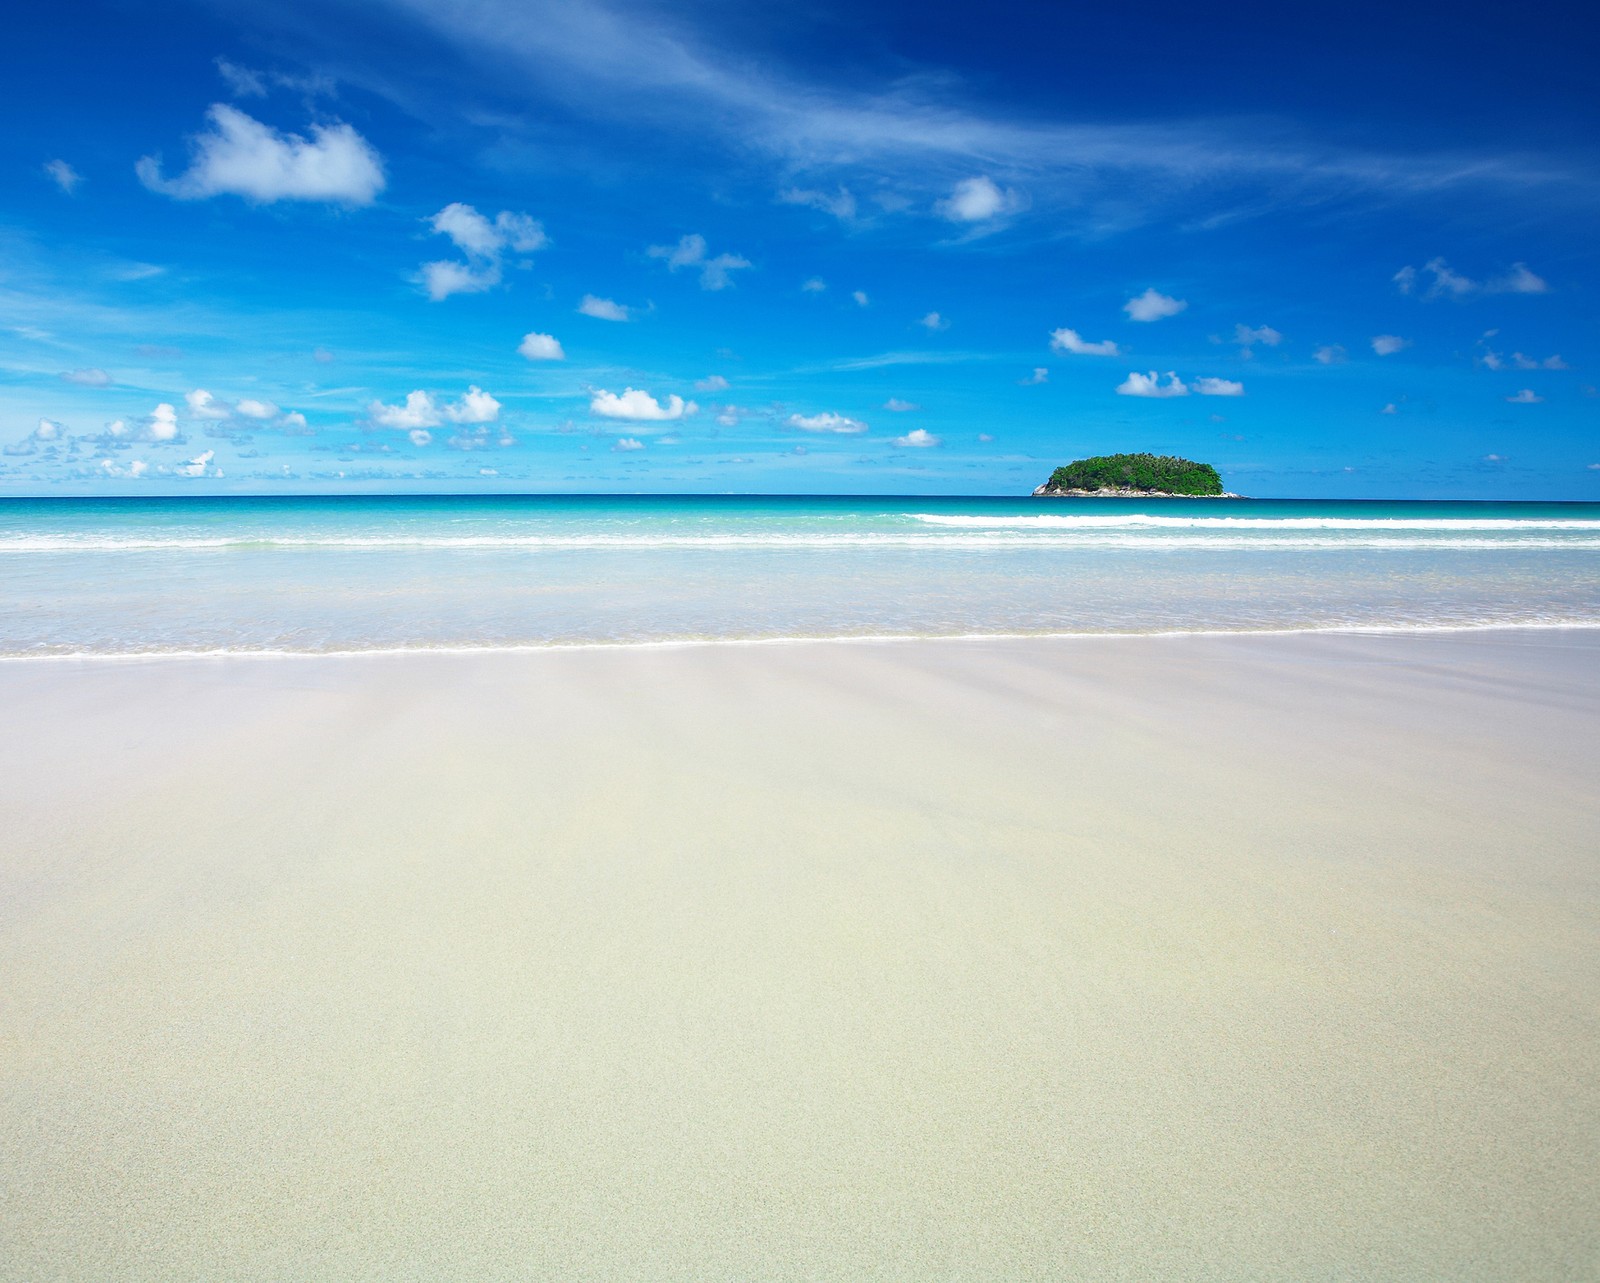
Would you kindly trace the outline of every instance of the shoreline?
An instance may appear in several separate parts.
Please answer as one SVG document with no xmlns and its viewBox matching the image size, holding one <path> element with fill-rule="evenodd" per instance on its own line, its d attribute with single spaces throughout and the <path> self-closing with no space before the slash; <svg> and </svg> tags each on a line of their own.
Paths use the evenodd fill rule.
<svg viewBox="0 0 1600 1283">
<path fill-rule="evenodd" d="M 769 637 L 694 637 L 634 640 L 390 646 L 320 650 L 229 648 L 0 654 L 0 665 L 40 663 L 165 662 L 186 660 L 265 659 L 303 660 L 419 656 L 489 656 L 558 653 L 687 650 L 757 647 L 942 644 L 993 642 L 1119 641 L 1188 638 L 1358 637 L 1439 636 L 1508 632 L 1584 632 L 1600 630 L 1600 620 L 1584 621 L 1499 621 L 1465 624 L 1317 625 L 1251 629 L 1176 629 L 1153 631 L 1122 631 L 983 632 L 940 634 L 856 634 L 817 636 L 800 634 Z"/>
</svg>

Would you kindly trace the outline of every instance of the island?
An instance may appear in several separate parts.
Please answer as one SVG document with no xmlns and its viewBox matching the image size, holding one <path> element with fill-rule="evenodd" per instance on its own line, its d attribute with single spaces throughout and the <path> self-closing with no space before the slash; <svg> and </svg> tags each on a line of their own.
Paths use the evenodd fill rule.
<svg viewBox="0 0 1600 1283">
<path fill-rule="evenodd" d="M 1081 459 L 1055 469 L 1048 481 L 1033 491 L 1035 497 L 1097 496 L 1102 497 L 1130 497 L 1235 498 L 1240 497 L 1224 490 L 1220 476 L 1213 466 L 1173 456 L 1158 456 L 1147 453 L 1131 453 Z"/>
</svg>

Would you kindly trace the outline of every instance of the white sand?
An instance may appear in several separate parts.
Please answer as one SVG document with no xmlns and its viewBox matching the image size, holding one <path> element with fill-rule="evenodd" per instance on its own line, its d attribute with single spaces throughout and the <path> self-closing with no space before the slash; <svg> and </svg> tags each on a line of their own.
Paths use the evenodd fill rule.
<svg viewBox="0 0 1600 1283">
<path fill-rule="evenodd" d="M 1506 633 L 1449 636 L 1201 638 L 773 647 L 346 659 L 0 663 L 0 1276 L 7 1280 L 882 1279 L 1579 1280 L 1600 1277 L 1600 633 Z"/>
</svg>

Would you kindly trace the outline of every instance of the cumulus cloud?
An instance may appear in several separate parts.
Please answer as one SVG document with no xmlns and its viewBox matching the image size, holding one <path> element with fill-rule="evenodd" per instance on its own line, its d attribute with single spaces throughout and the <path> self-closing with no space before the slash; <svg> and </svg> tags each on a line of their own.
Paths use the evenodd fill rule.
<svg viewBox="0 0 1600 1283">
<path fill-rule="evenodd" d="M 730 385 L 726 379 L 720 375 L 711 375 L 696 382 L 694 387 L 699 391 L 709 393 L 727 391 Z"/>
<path fill-rule="evenodd" d="M 904 435 L 893 439 L 892 444 L 897 447 L 912 448 L 930 448 L 939 446 L 942 439 L 921 428 L 912 430 Z"/>
<path fill-rule="evenodd" d="M 819 293 L 824 292 L 827 288 L 826 282 L 817 277 L 813 277 L 802 283 L 801 288 L 802 292 L 813 293 Z"/>
<path fill-rule="evenodd" d="M 919 410 L 920 406 L 914 403 L 895 397 L 890 397 L 884 404 L 883 408 L 892 412 L 901 413 Z"/>
<path fill-rule="evenodd" d="M 1021 195 L 1014 191 L 1001 189 L 988 176 L 978 176 L 962 180 L 956 184 L 950 195 L 936 204 L 936 211 L 950 222 L 973 223 L 983 222 L 1016 210 L 1022 206 Z"/>
<path fill-rule="evenodd" d="M 148 473 L 149 464 L 145 461 L 138 459 L 130 460 L 125 465 L 110 457 L 100 459 L 100 469 L 106 476 L 135 479 L 143 477 Z"/>
<path fill-rule="evenodd" d="M 112 382 L 111 378 L 104 370 L 97 368 L 90 368 L 63 372 L 59 376 L 63 381 L 81 386 L 92 387 L 106 387 Z"/>
<path fill-rule="evenodd" d="M 687 234 L 674 246 L 650 246 L 646 252 L 650 257 L 665 260 L 669 271 L 675 272 L 686 267 L 699 269 L 701 288 L 712 291 L 722 290 L 732 284 L 730 272 L 751 268 L 752 263 L 738 255 L 725 253 L 709 257 L 706 239 L 701 234 Z"/>
<path fill-rule="evenodd" d="M 950 327 L 951 322 L 936 311 L 931 311 L 919 319 L 917 323 L 932 332 L 938 332 L 946 330 Z"/>
<path fill-rule="evenodd" d="M 1505 398 L 1508 403 L 1517 404 L 1535 404 L 1540 403 L 1545 399 L 1527 388 L 1525 388 L 1512 395 Z"/>
<path fill-rule="evenodd" d="M 377 426 L 401 430 L 422 429 L 437 426 L 441 423 L 440 411 L 431 394 L 418 389 L 408 394 L 404 403 L 391 405 L 375 400 L 369 404 L 368 413 L 371 422 Z"/>
<path fill-rule="evenodd" d="M 1147 288 L 1143 293 L 1127 301 L 1123 309 L 1130 319 L 1139 322 L 1152 322 L 1178 314 L 1187 307 L 1187 302 L 1160 293 L 1153 288 Z"/>
<path fill-rule="evenodd" d="M 645 391 L 627 387 L 621 395 L 605 390 L 597 390 L 593 395 L 590 406 L 591 413 L 601 417 L 637 421 L 672 421 L 696 412 L 698 408 L 694 402 L 686 402 L 676 394 L 671 395 L 662 403 Z"/>
<path fill-rule="evenodd" d="M 517 349 L 518 353 L 529 360 L 537 360 L 560 361 L 565 359 L 565 354 L 561 344 L 553 335 L 543 333 L 531 332 L 524 335 Z"/>
<path fill-rule="evenodd" d="M 1212 377 L 1202 377 L 1195 380 L 1193 386 L 1194 391 L 1205 396 L 1214 396 L 1237 397 L 1246 394 L 1242 382 Z"/>
<path fill-rule="evenodd" d="M 783 203 L 814 208 L 845 222 L 853 220 L 857 213 L 857 200 L 849 190 L 841 185 L 835 193 L 795 188 L 784 189 L 777 198 Z"/>
<path fill-rule="evenodd" d="M 1049 379 L 1049 372 L 1047 367 L 1035 367 L 1029 375 L 1018 382 L 1022 386 L 1035 386 L 1047 383 Z"/>
<path fill-rule="evenodd" d="M 1380 335 L 1371 338 L 1371 346 L 1374 353 L 1380 356 L 1386 356 L 1399 352 L 1410 345 L 1410 340 L 1394 335 Z"/>
<path fill-rule="evenodd" d="M 66 161 L 54 158 L 43 166 L 43 171 L 64 193 L 72 195 L 83 180 L 81 175 Z"/>
<path fill-rule="evenodd" d="M 869 426 L 865 423 L 834 412 L 823 412 L 807 416 L 796 413 L 789 416 L 786 421 L 789 426 L 798 430 L 819 434 L 856 435 L 866 432 Z"/>
<path fill-rule="evenodd" d="M 189 418 L 210 421 L 220 421 L 228 418 L 232 412 L 231 407 L 215 398 L 212 393 L 205 389 L 195 389 L 185 395 Z"/>
<path fill-rule="evenodd" d="M 310 139 L 277 131 L 229 105 L 216 103 L 208 111 L 209 128 L 192 139 L 193 157 L 188 171 L 173 179 L 163 177 L 159 157 L 142 157 L 135 170 L 148 189 L 180 199 L 202 199 L 229 193 L 261 204 L 293 199 L 356 205 L 369 204 L 386 184 L 381 157 L 349 124 L 312 125 Z"/>
<path fill-rule="evenodd" d="M 1166 372 L 1166 384 L 1161 384 L 1155 370 L 1145 374 L 1131 372 L 1123 383 L 1117 386 L 1115 392 L 1120 395 L 1153 398 L 1179 397 L 1189 395 L 1189 388 L 1172 372 Z"/>
<path fill-rule="evenodd" d="M 1348 353 L 1342 345 L 1331 344 L 1319 347 L 1313 353 L 1314 359 L 1321 364 L 1330 365 L 1344 363 L 1348 358 Z"/>
<path fill-rule="evenodd" d="M 223 474 L 219 468 L 213 466 L 214 451 L 208 450 L 173 468 L 174 475 L 191 478 L 208 477 L 221 477 Z"/>
<path fill-rule="evenodd" d="M 499 416 L 501 405 L 494 397 L 474 385 L 454 403 L 440 405 L 428 391 L 418 390 L 410 392 L 403 403 L 391 405 L 374 399 L 368 406 L 368 416 L 373 426 L 408 431 L 424 430 L 440 426 L 445 421 L 460 424 L 474 424 L 494 422 Z"/>
<path fill-rule="evenodd" d="M 631 318 L 631 309 L 612 300 L 595 296 L 587 293 L 582 299 L 577 309 L 579 313 L 593 318 L 617 322 L 628 322 Z"/>
<path fill-rule="evenodd" d="M 646 447 L 643 442 L 636 438 L 624 436 L 617 439 L 614 443 L 612 449 L 619 452 L 632 452 L 642 450 Z"/>
<path fill-rule="evenodd" d="M 180 436 L 174 406 L 169 403 L 159 403 L 145 421 L 145 429 L 148 439 L 157 442 L 176 441 Z M 122 435 L 114 432 L 113 435 Z"/>
<path fill-rule="evenodd" d="M 869 306 L 870 300 L 868 295 L 865 291 L 857 290 L 852 293 L 852 300 L 860 307 L 864 308 Z"/>
<path fill-rule="evenodd" d="M 418 278 L 431 299 L 437 302 L 453 294 L 485 292 L 502 280 L 502 259 L 505 252 L 531 253 L 544 247 L 548 242 L 541 223 L 524 213 L 501 210 L 492 220 L 467 204 L 454 201 L 429 219 L 433 232 L 447 236 L 467 258 L 466 262 L 444 259 L 423 264 Z"/>
<path fill-rule="evenodd" d="M 279 408 L 271 402 L 250 398 L 240 399 L 235 408 L 236 413 L 249 418 L 262 421 L 271 419 L 279 415 Z"/>
<path fill-rule="evenodd" d="M 1116 356 L 1121 354 L 1116 342 L 1109 339 L 1095 342 L 1085 341 L 1075 329 L 1061 328 L 1051 332 L 1050 343 L 1052 350 L 1069 354 L 1099 356 Z"/>
<path fill-rule="evenodd" d="M 426 429 L 414 428 L 408 431 L 408 437 L 412 445 L 419 448 L 429 445 L 432 441 L 432 433 Z"/>
<path fill-rule="evenodd" d="M 444 416 L 452 422 L 460 424 L 481 424 L 497 421 L 502 404 L 491 395 L 474 385 L 456 402 L 443 408 Z"/>
<path fill-rule="evenodd" d="M 1472 295 L 1513 294 L 1541 294 L 1549 291 L 1548 283 L 1529 269 L 1524 262 L 1516 262 L 1507 273 L 1482 281 L 1475 280 L 1452 269 L 1442 257 L 1434 257 L 1419 270 L 1411 266 L 1401 268 L 1392 279 L 1401 294 L 1432 300 L 1442 298 L 1462 299 Z"/>
</svg>

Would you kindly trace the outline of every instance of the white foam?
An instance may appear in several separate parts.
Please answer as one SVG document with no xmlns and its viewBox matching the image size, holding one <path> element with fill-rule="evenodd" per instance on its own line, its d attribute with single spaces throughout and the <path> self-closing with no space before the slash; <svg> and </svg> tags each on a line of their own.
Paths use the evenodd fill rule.
<svg viewBox="0 0 1600 1283">
<path fill-rule="evenodd" d="M 1452 532 L 1459 531 L 1506 532 L 1567 530 L 1600 533 L 1600 520 L 1553 518 L 1431 518 L 1231 517 L 1163 516 L 1144 514 L 1063 514 L 1008 516 L 910 513 L 905 515 L 929 525 L 967 529 L 1190 529 L 1286 531 L 1295 530 L 1350 530 Z"/>
</svg>

